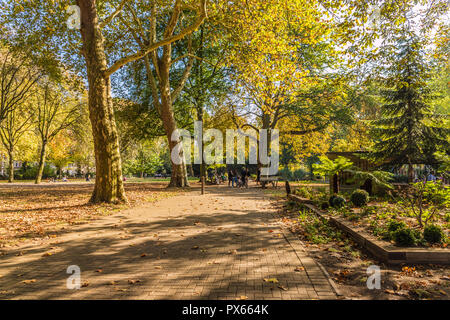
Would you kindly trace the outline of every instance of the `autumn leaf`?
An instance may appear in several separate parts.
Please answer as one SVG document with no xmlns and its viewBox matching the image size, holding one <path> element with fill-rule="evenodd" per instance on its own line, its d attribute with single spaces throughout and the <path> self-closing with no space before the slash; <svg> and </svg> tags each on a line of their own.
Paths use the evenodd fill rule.
<svg viewBox="0 0 450 320">
<path fill-rule="evenodd" d="M 274 283 L 278 283 L 279 282 L 277 278 L 264 278 L 264 282 Z"/>
<path fill-rule="evenodd" d="M 23 280 L 22 283 L 29 284 L 35 283 L 36 281 L 36 279 L 31 279 L 29 280 Z"/>
<path fill-rule="evenodd" d="M 135 284 L 139 283 L 142 281 L 140 280 L 134 280 L 130 279 L 129 281 L 128 279 L 128 283 L 132 285 Z"/>
</svg>

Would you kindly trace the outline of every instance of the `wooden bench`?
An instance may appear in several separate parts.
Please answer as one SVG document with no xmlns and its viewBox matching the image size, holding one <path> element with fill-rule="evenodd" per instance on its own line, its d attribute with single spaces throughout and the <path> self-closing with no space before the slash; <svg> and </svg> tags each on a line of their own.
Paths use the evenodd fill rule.
<svg viewBox="0 0 450 320">
<path fill-rule="evenodd" d="M 277 188 L 276 187 L 278 186 L 279 176 L 261 176 L 260 178 L 260 182 L 263 189 L 267 187 L 265 186 L 269 183 L 271 183 L 273 187 Z"/>
</svg>

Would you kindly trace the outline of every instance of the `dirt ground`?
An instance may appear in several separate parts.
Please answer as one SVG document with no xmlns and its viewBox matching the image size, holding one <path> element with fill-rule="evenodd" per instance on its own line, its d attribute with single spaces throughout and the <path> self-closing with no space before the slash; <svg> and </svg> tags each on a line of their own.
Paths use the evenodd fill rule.
<svg viewBox="0 0 450 320">
<path fill-rule="evenodd" d="M 391 300 L 408 299 L 450 300 L 450 267 L 441 265 L 410 265 L 388 266 L 375 260 L 352 240 L 344 235 L 340 235 L 338 239 L 324 244 L 316 244 L 308 239 L 305 235 L 305 231 L 298 221 L 299 207 L 292 207 L 285 199 L 277 201 L 280 221 L 301 239 L 310 256 L 323 265 L 337 285 L 340 292 L 345 299 L 387 299 Z M 366 282 L 368 277 L 367 268 L 373 265 L 379 266 L 381 270 L 381 289 L 368 290 Z"/>
<path fill-rule="evenodd" d="M 175 195 L 177 191 L 166 189 L 167 182 L 155 183 L 126 183 L 125 187 L 129 201 L 129 205 L 88 204 L 93 188 L 93 183 L 69 183 L 44 183 L 37 185 L 30 183 L 0 184 L 0 248 L 17 244 L 27 240 L 39 241 L 39 239 L 55 237 L 57 232 L 61 232 L 71 225 L 81 224 L 86 222 L 130 207 L 134 207 L 146 202 L 152 202 Z"/>
</svg>

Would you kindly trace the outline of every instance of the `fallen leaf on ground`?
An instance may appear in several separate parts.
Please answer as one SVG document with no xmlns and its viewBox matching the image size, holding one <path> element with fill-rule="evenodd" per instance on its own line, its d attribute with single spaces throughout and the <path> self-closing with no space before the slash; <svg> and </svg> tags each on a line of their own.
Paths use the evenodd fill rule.
<svg viewBox="0 0 450 320">
<path fill-rule="evenodd" d="M 142 253 L 140 257 L 146 257 L 148 255 L 146 253 Z"/>
<path fill-rule="evenodd" d="M 305 269 L 305 268 L 301 266 L 297 267 L 293 270 L 297 272 L 298 272 L 306 270 Z"/>
<path fill-rule="evenodd" d="M 281 285 L 280 285 L 277 287 L 284 291 L 287 291 L 288 289 Z"/>
<path fill-rule="evenodd" d="M 102 273 L 104 271 L 101 269 L 96 270 L 97 273 Z"/>
<path fill-rule="evenodd" d="M 264 278 L 264 282 L 274 283 L 278 283 L 279 281 L 275 278 Z"/>
<path fill-rule="evenodd" d="M 87 281 L 84 281 L 81 286 L 82 287 L 87 287 L 91 284 Z"/>
<path fill-rule="evenodd" d="M 238 300 L 246 300 L 249 298 L 246 296 L 240 296 L 240 297 L 236 299 Z"/>
<path fill-rule="evenodd" d="M 199 249 L 199 246 L 193 246 L 194 247 L 190 248 L 194 250 Z"/>
<path fill-rule="evenodd" d="M 37 282 L 36 281 L 36 279 L 31 279 L 29 280 L 23 280 L 22 283 L 29 284 Z"/>
<path fill-rule="evenodd" d="M 2 295 L 7 294 L 12 294 L 15 292 L 13 291 L 4 290 L 0 291 L 1 296 Z"/>
<path fill-rule="evenodd" d="M 116 281 L 111 281 L 106 284 L 108 285 L 116 285 L 119 283 Z"/>
<path fill-rule="evenodd" d="M 139 283 L 142 281 L 140 280 L 133 280 L 132 279 L 128 280 L 129 285 L 130 284 L 134 284 Z"/>
</svg>

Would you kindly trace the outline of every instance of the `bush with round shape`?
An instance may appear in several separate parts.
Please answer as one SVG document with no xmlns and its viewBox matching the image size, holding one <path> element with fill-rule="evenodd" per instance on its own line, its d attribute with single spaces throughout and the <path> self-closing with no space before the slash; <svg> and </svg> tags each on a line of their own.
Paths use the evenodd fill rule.
<svg viewBox="0 0 450 320">
<path fill-rule="evenodd" d="M 357 207 L 362 207 L 366 205 L 368 203 L 369 199 L 369 195 L 367 191 L 361 189 L 357 189 L 351 194 L 350 201 Z"/>
<path fill-rule="evenodd" d="M 416 239 L 414 233 L 412 229 L 405 227 L 407 228 L 401 228 L 393 232 L 393 237 L 396 244 L 396 245 L 401 246 L 407 247 L 410 246 L 414 246 L 416 242 Z"/>
<path fill-rule="evenodd" d="M 329 203 L 330 206 L 333 206 L 333 203 L 334 199 L 338 196 L 336 195 L 332 195 L 329 199 L 328 203 Z"/>
<path fill-rule="evenodd" d="M 333 199 L 332 204 L 332 206 L 335 208 L 340 208 L 344 206 L 346 202 L 345 198 L 344 198 L 341 196 L 337 196 Z"/>
<path fill-rule="evenodd" d="M 403 221 L 391 220 L 390 220 L 387 225 L 387 228 L 389 232 L 394 232 L 400 229 L 408 228 L 407 227 L 407 226 Z"/>
<path fill-rule="evenodd" d="M 327 210 L 330 206 L 328 202 L 322 202 L 320 206 L 321 209 L 323 210 Z"/>
<path fill-rule="evenodd" d="M 437 243 L 441 243 L 442 239 L 444 238 L 444 234 L 442 228 L 436 225 L 426 225 L 423 232 L 423 237 L 428 243 L 432 244 Z"/>
</svg>

